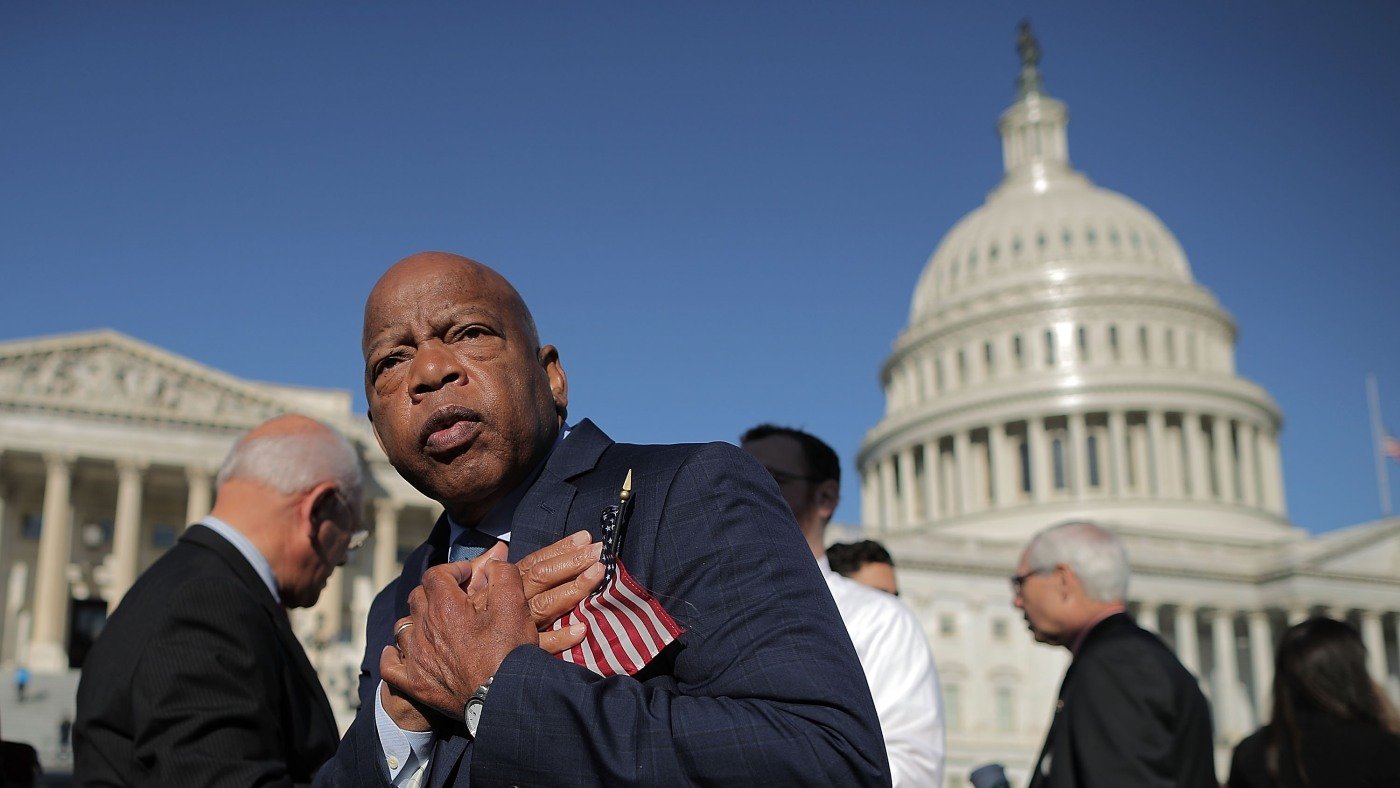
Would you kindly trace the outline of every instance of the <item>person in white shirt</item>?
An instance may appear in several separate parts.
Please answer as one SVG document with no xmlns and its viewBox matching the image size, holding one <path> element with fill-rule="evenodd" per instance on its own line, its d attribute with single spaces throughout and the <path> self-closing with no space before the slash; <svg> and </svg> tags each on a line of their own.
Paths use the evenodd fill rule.
<svg viewBox="0 0 1400 788">
<path fill-rule="evenodd" d="M 854 543 L 828 545 L 826 553 L 832 570 L 841 575 L 895 596 L 899 595 L 893 558 L 881 544 L 872 540 L 864 540 Z"/>
<path fill-rule="evenodd" d="M 824 533 L 840 498 L 840 470 L 838 456 L 825 442 L 803 431 L 765 424 L 752 428 L 741 437 L 741 447 L 756 458 L 775 479 L 823 573 L 855 647 L 873 697 L 887 749 L 893 786 L 941 786 L 945 758 L 944 721 L 936 667 L 925 636 L 914 613 L 892 594 L 872 588 L 831 571 L 824 546 Z"/>
</svg>

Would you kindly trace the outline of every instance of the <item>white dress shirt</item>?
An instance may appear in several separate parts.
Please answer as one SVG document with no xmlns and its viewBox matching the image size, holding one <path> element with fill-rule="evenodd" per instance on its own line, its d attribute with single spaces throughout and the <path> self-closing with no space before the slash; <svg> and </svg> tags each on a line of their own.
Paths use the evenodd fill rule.
<svg viewBox="0 0 1400 788">
<path fill-rule="evenodd" d="M 870 687 L 886 745 L 894 788 L 938 788 L 942 783 L 945 753 L 944 718 L 936 666 L 924 633 L 914 613 L 900 599 L 833 572 L 824 556 L 818 561 L 856 650 Z"/>
</svg>

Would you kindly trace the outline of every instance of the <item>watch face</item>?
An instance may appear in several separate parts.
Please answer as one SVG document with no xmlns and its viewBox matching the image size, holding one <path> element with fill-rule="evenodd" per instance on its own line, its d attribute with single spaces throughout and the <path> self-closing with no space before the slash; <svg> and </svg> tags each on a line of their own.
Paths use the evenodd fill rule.
<svg viewBox="0 0 1400 788">
<path fill-rule="evenodd" d="M 474 736 L 477 730 L 484 705 L 480 700 L 474 698 L 466 704 L 465 713 L 465 723 L 469 732 Z"/>
</svg>

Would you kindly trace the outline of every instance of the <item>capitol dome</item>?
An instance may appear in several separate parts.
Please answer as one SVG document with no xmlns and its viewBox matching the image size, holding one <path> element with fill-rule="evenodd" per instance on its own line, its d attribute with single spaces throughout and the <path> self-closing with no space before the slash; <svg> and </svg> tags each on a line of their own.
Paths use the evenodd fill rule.
<svg viewBox="0 0 1400 788">
<path fill-rule="evenodd" d="M 981 205 L 956 223 L 929 258 L 914 290 L 909 321 L 880 372 L 887 403 L 885 418 L 866 435 L 858 460 L 862 478 L 862 519 L 875 532 L 933 529 L 954 534 L 1024 536 L 1064 516 L 1088 517 L 1176 535 L 1226 534 L 1247 541 L 1290 539 L 1277 440 L 1282 416 L 1265 390 L 1235 372 L 1236 324 L 1211 294 L 1195 282 L 1187 257 L 1171 231 L 1145 206 L 1096 184 L 1069 164 L 1067 107 L 1043 90 L 1035 41 L 1021 41 L 1022 63 L 1016 99 L 998 120 L 1005 174 Z"/>
<path fill-rule="evenodd" d="M 1081 174 L 1067 170 L 1052 179 L 1047 177 L 1041 192 L 1011 171 L 1008 181 L 994 191 L 985 204 L 961 219 L 941 242 L 925 268 L 915 292 L 910 320 L 914 325 L 961 300 L 972 299 L 991 290 L 1036 279 L 1059 279 L 1074 275 L 1132 276 L 1191 283 L 1190 266 L 1176 239 L 1155 215 L 1134 201 L 1115 192 L 1095 186 Z"/>
</svg>

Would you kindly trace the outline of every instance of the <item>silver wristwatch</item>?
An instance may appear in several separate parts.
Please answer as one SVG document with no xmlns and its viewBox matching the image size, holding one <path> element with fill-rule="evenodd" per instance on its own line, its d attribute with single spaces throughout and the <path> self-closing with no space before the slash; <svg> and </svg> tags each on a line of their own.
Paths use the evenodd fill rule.
<svg viewBox="0 0 1400 788">
<path fill-rule="evenodd" d="M 465 704 L 464 713 L 464 720 L 468 736 L 474 738 L 477 732 L 484 705 L 491 687 L 494 676 L 492 676 L 476 689 Z"/>
</svg>

